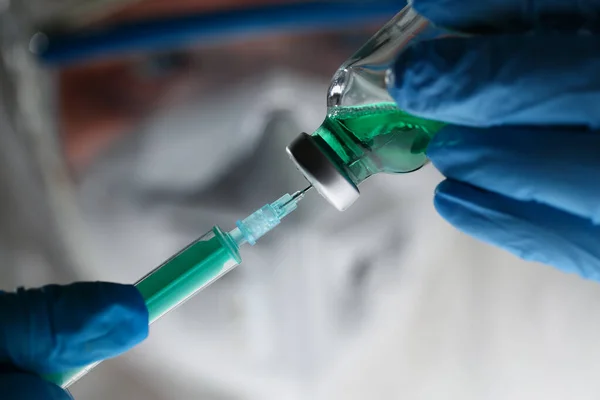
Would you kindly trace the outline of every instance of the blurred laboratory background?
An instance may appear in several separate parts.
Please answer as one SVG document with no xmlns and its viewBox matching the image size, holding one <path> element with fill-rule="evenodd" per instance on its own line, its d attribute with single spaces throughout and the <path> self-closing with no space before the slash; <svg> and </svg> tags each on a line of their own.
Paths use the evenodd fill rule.
<svg viewBox="0 0 600 400">
<path fill-rule="evenodd" d="M 283 194 L 304 188 L 307 183 L 288 158 L 284 148 L 299 132 L 313 132 L 326 115 L 326 88 L 335 69 L 405 4 L 401 1 L 347 0 L 312 2 L 255 0 L 0 0 L 0 290 L 90 279 L 133 283 L 216 223 L 229 230 L 237 220 Z M 458 399 L 597 399 L 600 394 L 600 286 L 540 265 L 527 263 L 461 235 L 434 213 L 431 194 L 441 177 L 431 165 L 412 174 L 375 176 L 361 186 L 361 198 L 342 214 L 313 191 L 299 206 L 299 210 L 256 246 L 242 249 L 244 264 L 151 326 L 149 340 L 126 355 L 106 361 L 70 389 L 77 400 L 181 400 Z"/>
</svg>

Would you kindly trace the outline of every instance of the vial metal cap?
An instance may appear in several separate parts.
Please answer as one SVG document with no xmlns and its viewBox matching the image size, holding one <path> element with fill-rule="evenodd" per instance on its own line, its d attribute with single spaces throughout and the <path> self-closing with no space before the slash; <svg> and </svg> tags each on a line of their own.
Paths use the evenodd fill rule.
<svg viewBox="0 0 600 400">
<path fill-rule="evenodd" d="M 359 196 L 359 191 L 357 187 L 348 176 L 335 165 L 321 150 L 310 135 L 302 132 L 286 149 L 289 155 L 297 167 L 316 190 L 338 210 L 343 211 L 353 204 Z"/>
</svg>

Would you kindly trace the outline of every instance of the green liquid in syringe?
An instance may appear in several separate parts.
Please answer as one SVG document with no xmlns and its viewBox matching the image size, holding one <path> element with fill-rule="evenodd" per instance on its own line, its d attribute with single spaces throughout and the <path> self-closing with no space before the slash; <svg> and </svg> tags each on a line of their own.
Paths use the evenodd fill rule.
<svg viewBox="0 0 600 400">
<path fill-rule="evenodd" d="M 238 265 L 241 261 L 237 245 L 233 240 L 230 234 L 222 232 L 219 227 L 214 227 L 212 230 L 171 258 L 139 281 L 136 285 L 144 300 L 149 313 L 149 323 L 153 322 L 189 298 L 215 280 Z M 83 376 L 99 363 L 95 363 L 90 365 L 44 376 L 48 380 L 64 388 L 69 386 Z"/>
<path fill-rule="evenodd" d="M 145 300 L 149 313 L 149 322 L 151 323 L 172 309 L 175 304 L 179 304 L 199 290 L 231 269 L 241 262 L 237 245 L 233 242 L 228 234 L 223 233 L 220 229 L 215 227 L 213 231 L 193 243 L 138 282 L 136 286 Z"/>
<path fill-rule="evenodd" d="M 172 257 L 135 284 L 143 298 L 149 313 L 149 323 L 153 322 L 240 264 L 239 247 L 245 244 L 255 245 L 256 241 L 280 224 L 282 219 L 295 210 L 299 202 L 310 187 L 292 194 L 286 194 L 274 202 L 265 205 L 244 219 L 236 223 L 237 227 L 229 232 L 224 232 L 217 226 Z M 44 375 L 44 378 L 64 388 L 68 387 L 96 366 L 97 362 L 92 364 L 57 373 Z"/>
<path fill-rule="evenodd" d="M 426 163 L 425 151 L 430 140 L 445 124 L 413 116 L 402 111 L 393 103 L 378 103 L 364 106 L 346 106 L 331 108 L 324 122 L 315 132 L 312 136 L 321 138 L 331 149 L 342 164 L 353 173 L 359 182 L 376 172 L 398 173 L 414 171 Z"/>
</svg>

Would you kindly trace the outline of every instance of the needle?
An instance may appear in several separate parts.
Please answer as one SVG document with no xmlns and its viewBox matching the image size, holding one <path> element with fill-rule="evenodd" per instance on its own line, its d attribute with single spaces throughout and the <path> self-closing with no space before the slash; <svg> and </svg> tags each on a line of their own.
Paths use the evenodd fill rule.
<svg viewBox="0 0 600 400">
<path fill-rule="evenodd" d="M 312 189 L 312 185 L 309 185 L 309 186 L 302 190 L 296 192 L 292 195 L 291 199 L 286 202 L 283 206 L 284 206 L 291 203 L 292 202 L 296 202 L 302 199 L 309 190 Z"/>
</svg>

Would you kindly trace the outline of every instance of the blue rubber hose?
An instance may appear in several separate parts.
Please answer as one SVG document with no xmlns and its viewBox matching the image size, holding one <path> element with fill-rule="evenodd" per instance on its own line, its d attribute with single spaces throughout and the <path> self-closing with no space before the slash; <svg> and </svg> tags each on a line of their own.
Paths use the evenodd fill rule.
<svg viewBox="0 0 600 400">
<path fill-rule="evenodd" d="M 48 35 L 43 48 L 38 49 L 37 53 L 44 64 L 59 67 L 99 58 L 149 51 L 158 51 L 179 48 L 198 43 L 211 44 L 239 38 L 247 38 L 276 33 L 311 31 L 321 29 L 336 29 L 360 26 L 390 18 L 404 6 L 403 2 L 393 1 L 374 2 L 340 1 L 328 1 L 315 3 L 282 4 L 200 14 L 124 23 L 108 27 L 77 32 Z"/>
</svg>

